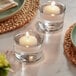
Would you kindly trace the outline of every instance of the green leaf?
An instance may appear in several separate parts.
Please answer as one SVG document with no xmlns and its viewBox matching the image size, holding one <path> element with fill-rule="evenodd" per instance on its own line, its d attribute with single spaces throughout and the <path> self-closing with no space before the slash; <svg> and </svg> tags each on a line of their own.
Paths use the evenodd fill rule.
<svg viewBox="0 0 76 76">
<path fill-rule="evenodd" d="M 0 68 L 0 76 L 7 76 L 9 71 L 7 70 L 3 70 L 5 69 Z"/>
</svg>

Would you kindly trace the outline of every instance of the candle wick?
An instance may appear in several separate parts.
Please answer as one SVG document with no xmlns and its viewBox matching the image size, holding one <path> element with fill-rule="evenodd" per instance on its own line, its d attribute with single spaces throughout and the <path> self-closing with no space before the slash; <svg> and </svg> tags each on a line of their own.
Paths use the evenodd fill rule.
<svg viewBox="0 0 76 76">
<path fill-rule="evenodd" d="M 29 36 L 29 32 L 26 32 L 26 36 Z"/>
<path fill-rule="evenodd" d="M 51 6 L 54 6 L 56 4 L 55 1 L 52 1 L 51 4 Z"/>
<path fill-rule="evenodd" d="M 26 37 L 29 38 L 30 36 L 28 32 L 26 32 Z"/>
</svg>

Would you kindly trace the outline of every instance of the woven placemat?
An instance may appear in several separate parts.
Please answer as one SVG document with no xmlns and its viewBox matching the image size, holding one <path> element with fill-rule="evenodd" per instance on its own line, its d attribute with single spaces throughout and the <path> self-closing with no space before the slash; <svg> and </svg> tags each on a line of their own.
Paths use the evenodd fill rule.
<svg viewBox="0 0 76 76">
<path fill-rule="evenodd" d="M 75 52 L 74 47 L 71 40 L 71 35 L 70 35 L 72 30 L 74 26 L 75 24 L 76 26 L 76 23 L 74 24 L 66 31 L 64 41 L 64 51 L 67 58 L 74 64 L 76 64 L 76 50 Z"/>
<path fill-rule="evenodd" d="M 18 12 L 13 16 L 6 20 L 2 22 L 0 22 L 0 34 L 8 32 L 19 28 L 23 26 L 27 23 L 33 18 L 36 13 L 36 11 L 39 5 L 39 0 L 26 0 L 25 4 L 19 12 Z"/>
</svg>

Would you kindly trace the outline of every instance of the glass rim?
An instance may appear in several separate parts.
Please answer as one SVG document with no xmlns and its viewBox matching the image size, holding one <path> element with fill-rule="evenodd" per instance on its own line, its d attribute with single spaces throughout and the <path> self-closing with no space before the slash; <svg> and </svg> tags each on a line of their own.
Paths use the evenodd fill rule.
<svg viewBox="0 0 76 76">
<path fill-rule="evenodd" d="M 31 49 L 36 48 L 42 46 L 44 38 L 42 37 L 36 32 L 32 30 L 32 33 L 35 34 L 34 36 L 37 38 L 36 35 L 38 36 L 39 36 L 41 40 L 40 44 L 32 46 L 29 46 L 28 48 L 24 46 L 23 46 L 16 42 L 16 37 L 20 36 L 21 35 L 25 35 L 26 30 L 24 33 L 24 31 L 16 34 L 15 34 L 13 38 L 14 42 L 14 46 L 17 45 L 21 47 L 27 49 L 25 48 L 29 49 L 30 48 Z M 29 33 L 29 30 L 28 31 Z M 38 41 L 39 40 L 37 40 L 37 41 Z"/>
<path fill-rule="evenodd" d="M 63 3 L 58 1 L 54 1 L 56 2 L 56 5 L 61 5 L 63 8 L 63 12 L 61 14 L 65 12 L 66 8 L 66 5 Z M 46 5 L 51 4 L 52 1 L 48 1 L 45 3 L 41 3 L 43 4 L 39 5 L 39 10 L 41 13 L 41 7 Z M 58 15 L 60 15 L 59 13 Z"/>
</svg>

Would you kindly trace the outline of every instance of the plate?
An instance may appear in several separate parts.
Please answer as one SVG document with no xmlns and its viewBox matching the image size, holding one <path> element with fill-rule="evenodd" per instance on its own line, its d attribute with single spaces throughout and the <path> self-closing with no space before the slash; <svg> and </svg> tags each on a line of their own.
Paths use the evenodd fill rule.
<svg viewBox="0 0 76 76">
<path fill-rule="evenodd" d="M 27 0 L 13 0 L 16 1 L 18 4 L 19 5 L 15 7 L 10 9 L 3 12 L 0 12 L 0 21 L 2 21 L 10 17 L 16 13 L 22 8 L 26 1 Z"/>
<path fill-rule="evenodd" d="M 39 7 L 39 0 L 25 0 L 22 6 L 20 7 L 18 12 L 9 18 L 1 22 L 0 23 L 0 34 L 2 34 L 8 32 L 13 31 L 22 27 L 26 25 L 25 24 L 29 23 L 34 17 L 36 15 L 38 7 Z M 18 0 L 22 2 L 24 0 Z M 8 17 L 8 16 L 7 15 L 7 17 Z"/>
<path fill-rule="evenodd" d="M 76 49 L 75 51 L 74 46 L 73 39 L 76 38 L 75 36 L 76 32 L 76 23 L 74 23 L 74 24 L 69 27 L 69 28 L 65 33 L 64 41 L 64 45 L 62 46 L 64 46 L 64 50 L 65 56 L 66 56 L 69 61 L 70 59 L 70 62 L 74 64 L 75 67 L 76 65 Z"/>
<path fill-rule="evenodd" d="M 76 47 L 76 25 L 75 25 L 72 30 L 71 33 L 71 40 L 74 46 Z"/>
</svg>

